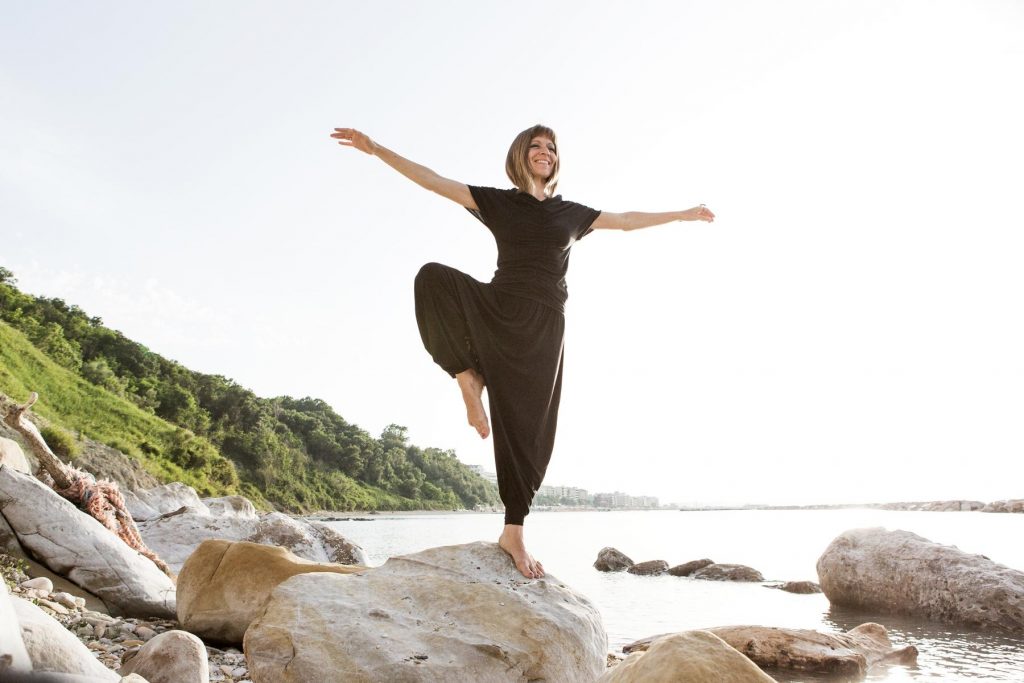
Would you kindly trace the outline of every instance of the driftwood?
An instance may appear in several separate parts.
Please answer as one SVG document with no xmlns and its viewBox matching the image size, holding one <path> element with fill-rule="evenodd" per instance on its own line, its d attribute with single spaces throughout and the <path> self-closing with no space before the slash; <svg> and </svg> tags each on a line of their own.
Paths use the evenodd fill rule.
<svg viewBox="0 0 1024 683">
<path fill-rule="evenodd" d="M 12 408 L 3 420 L 26 439 L 42 467 L 52 478 L 57 489 L 69 489 L 73 482 L 73 477 L 68 466 L 64 465 L 49 447 L 34 424 L 23 416 L 37 400 L 39 395 L 34 391 L 26 404 Z"/>
<path fill-rule="evenodd" d="M 39 461 L 42 468 L 53 480 L 52 486 L 57 493 L 70 501 L 94 518 L 119 537 L 128 545 L 152 561 L 167 575 L 173 577 L 169 568 L 143 541 L 116 482 L 103 480 L 97 481 L 91 474 L 65 464 L 53 453 L 34 424 L 25 417 L 25 413 L 38 400 L 38 393 L 32 392 L 29 401 L 8 411 L 4 418 L 5 422 L 25 438 Z"/>
</svg>

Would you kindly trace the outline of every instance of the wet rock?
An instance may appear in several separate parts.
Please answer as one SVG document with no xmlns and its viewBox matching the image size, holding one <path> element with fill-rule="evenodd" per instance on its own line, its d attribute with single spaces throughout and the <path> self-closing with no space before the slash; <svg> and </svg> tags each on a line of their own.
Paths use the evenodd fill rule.
<svg viewBox="0 0 1024 683">
<path fill-rule="evenodd" d="M 525 580 L 496 543 L 475 543 L 434 549 L 392 559 L 374 571 L 349 575 L 318 573 L 299 574 L 281 583 L 273 592 L 265 612 L 245 633 L 245 651 L 251 680 L 281 683 L 336 680 L 425 682 L 446 681 L 473 681 L 477 683 L 505 683 L 509 681 L 594 681 L 606 667 L 607 638 L 597 610 L 588 600 L 551 575 L 539 580 Z"/>
<path fill-rule="evenodd" d="M 652 560 L 635 564 L 627 569 L 629 573 L 637 575 L 650 576 L 660 575 L 668 569 L 668 562 L 661 560 Z"/>
<path fill-rule="evenodd" d="M 634 652 L 622 662 L 601 676 L 597 683 L 770 683 L 775 680 L 763 672 L 751 661 L 717 636 L 706 631 L 688 631 L 660 637 L 650 644 L 648 649 Z"/>
<path fill-rule="evenodd" d="M 765 580 L 760 572 L 747 566 L 734 564 L 710 564 L 690 574 L 692 578 L 702 580 L 748 582 L 760 582 Z"/>
<path fill-rule="evenodd" d="M 634 561 L 623 553 L 612 547 L 605 547 L 599 553 L 594 565 L 597 570 L 607 572 L 612 572 L 625 570 L 634 565 Z"/>
<path fill-rule="evenodd" d="M 780 585 L 770 587 L 788 592 L 798 594 L 815 594 L 823 592 L 817 583 L 809 581 L 796 581 L 792 582 L 786 582 Z"/>
<path fill-rule="evenodd" d="M 668 569 L 667 573 L 673 576 L 685 577 L 691 575 L 696 571 L 715 563 L 709 559 L 700 559 L 677 565 Z"/>
<path fill-rule="evenodd" d="M 208 640 L 240 644 L 249 625 L 264 609 L 274 588 L 284 580 L 300 573 L 315 572 L 354 573 L 366 569 L 359 566 L 317 563 L 302 559 L 282 548 L 251 543 L 209 540 L 202 543 L 185 564 L 178 578 L 178 619 L 183 628 Z"/>
<path fill-rule="evenodd" d="M 971 555 L 954 547 L 941 545 L 906 531 L 890 531 L 880 528 L 845 531 L 831 543 L 816 563 L 821 589 L 833 604 L 886 613 L 905 614 L 962 625 L 992 628 L 1019 634 L 1024 633 L 1024 573 L 998 564 L 981 555 Z"/>
</svg>

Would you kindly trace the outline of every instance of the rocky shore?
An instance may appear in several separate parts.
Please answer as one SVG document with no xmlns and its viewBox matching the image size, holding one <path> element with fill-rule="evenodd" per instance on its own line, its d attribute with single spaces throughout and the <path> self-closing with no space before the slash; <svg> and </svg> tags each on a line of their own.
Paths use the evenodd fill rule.
<svg viewBox="0 0 1024 683">
<path fill-rule="evenodd" d="M 589 599 L 551 574 L 541 580 L 525 580 L 495 543 L 479 543 L 435 548 L 389 559 L 382 567 L 368 568 L 363 550 L 321 522 L 258 511 L 243 497 L 202 499 L 188 486 L 173 484 L 126 491 L 125 502 L 147 547 L 166 562 L 170 575 L 35 477 L 30 460 L 7 445 L 0 457 L 0 647 L 0 676 L 46 672 L 77 675 L 64 680 L 133 683 L 367 681 L 523 681 L 625 683 L 660 681 L 771 681 L 774 671 L 801 671 L 858 678 L 880 663 L 913 664 L 916 649 L 891 643 L 884 625 L 870 622 L 840 634 L 757 625 L 725 627 L 650 636 L 626 648 L 627 657 L 610 656 L 601 616 Z M 904 532 L 862 528 L 841 534 L 822 554 L 817 567 L 820 583 L 768 581 L 754 568 L 700 558 L 673 565 L 662 558 L 637 562 L 612 547 L 599 551 L 594 569 L 634 574 L 637 582 L 662 574 L 683 581 L 742 581 L 798 593 L 822 591 L 832 603 L 1024 635 L 1024 574 Z"/>
</svg>

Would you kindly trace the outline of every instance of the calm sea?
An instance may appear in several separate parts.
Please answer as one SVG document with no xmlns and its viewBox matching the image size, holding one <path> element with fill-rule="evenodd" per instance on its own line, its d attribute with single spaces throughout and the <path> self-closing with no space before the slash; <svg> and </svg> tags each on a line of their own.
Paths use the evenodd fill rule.
<svg viewBox="0 0 1024 683">
<path fill-rule="evenodd" d="M 894 666 L 873 670 L 866 680 L 891 682 L 1000 681 L 1024 682 L 1024 639 L 899 617 L 832 609 L 823 595 L 796 595 L 749 584 L 709 582 L 669 576 L 648 577 L 598 572 L 591 566 L 601 548 L 612 545 L 638 562 L 660 558 L 673 565 L 700 558 L 748 565 L 760 571 L 768 580 L 817 580 L 815 565 L 820 554 L 839 533 L 848 529 L 877 526 L 911 531 L 931 540 L 985 556 L 1013 568 L 1024 569 L 1024 515 L 959 512 L 937 513 L 853 509 L 797 511 L 627 511 L 533 512 L 526 520 L 527 545 L 549 572 L 590 598 L 600 608 L 613 652 L 632 641 L 655 634 L 726 625 L 758 625 L 814 629 L 825 632 L 844 631 L 871 620 L 885 625 L 895 646 L 916 645 L 920 652 L 917 667 Z M 497 539 L 503 519 L 497 514 L 454 513 L 373 516 L 371 521 L 339 521 L 330 524 L 365 549 L 373 565 L 380 565 L 389 557 L 436 546 Z M 774 674 L 782 682 L 825 680 L 805 675 Z"/>
</svg>

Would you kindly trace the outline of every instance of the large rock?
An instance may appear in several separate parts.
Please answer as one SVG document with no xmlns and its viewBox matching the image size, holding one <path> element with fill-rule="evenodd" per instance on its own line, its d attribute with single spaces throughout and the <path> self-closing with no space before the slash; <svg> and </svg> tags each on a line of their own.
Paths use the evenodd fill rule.
<svg viewBox="0 0 1024 683">
<path fill-rule="evenodd" d="M 50 569 L 96 596 L 112 611 L 128 616 L 175 618 L 174 583 L 148 559 L 126 544 L 92 517 L 81 511 L 32 476 L 0 466 L 0 511 L 21 545 Z"/>
<path fill-rule="evenodd" d="M 183 628 L 208 640 L 241 645 L 246 630 L 254 619 L 262 613 L 274 588 L 284 580 L 300 573 L 316 572 L 353 573 L 364 570 L 362 566 L 316 563 L 302 559 L 282 548 L 245 542 L 209 540 L 203 542 L 184 564 L 178 578 L 177 587 L 178 620 Z"/>
<path fill-rule="evenodd" d="M 0 436 L 0 465 L 5 465 L 26 474 L 32 474 L 32 469 L 21 447 L 16 441 Z"/>
<path fill-rule="evenodd" d="M 30 672 L 32 668 L 32 663 L 22 638 L 18 619 L 5 581 L 0 577 L 0 680 L 13 674 Z"/>
<path fill-rule="evenodd" d="M 210 676 L 207 651 L 203 642 L 193 634 L 180 630 L 170 630 L 157 635 L 144 644 L 120 669 L 119 674 L 139 674 L 149 683 L 209 683 Z"/>
<path fill-rule="evenodd" d="M 696 571 L 716 563 L 709 559 L 700 559 L 674 566 L 668 569 L 666 573 L 673 576 L 685 577 L 691 575 Z"/>
<path fill-rule="evenodd" d="M 194 511 L 208 514 L 209 510 L 192 487 L 180 482 L 173 482 L 146 489 L 135 490 L 135 494 L 140 501 L 160 514 L 165 514 L 175 512 L 183 508 Z"/>
<path fill-rule="evenodd" d="M 634 565 L 634 561 L 620 551 L 612 547 L 605 547 L 600 551 L 596 560 L 593 566 L 599 571 L 612 572 L 625 570 Z"/>
<path fill-rule="evenodd" d="M 918 653 L 914 645 L 898 649 L 893 648 L 885 628 L 878 624 L 866 623 L 844 634 L 825 634 L 810 630 L 752 626 L 731 626 L 706 629 L 763 668 L 841 675 L 858 679 L 863 677 L 874 664 L 883 661 L 893 663 L 914 664 Z M 660 635 L 634 642 L 624 647 L 622 652 L 629 653 L 647 650 L 653 643 L 668 635 Z"/>
<path fill-rule="evenodd" d="M 70 631 L 34 604 L 13 595 L 11 600 L 20 629 L 23 642 L 31 661 L 33 672 L 60 672 L 94 677 L 109 681 L 118 681 L 120 677 L 97 661 L 88 648 Z"/>
<path fill-rule="evenodd" d="M 693 572 L 690 577 L 694 579 L 721 581 L 756 582 L 764 581 L 764 578 L 760 572 L 747 566 L 734 564 L 711 564 Z"/>
<path fill-rule="evenodd" d="M 819 582 L 824 593 L 833 604 L 889 613 L 905 614 L 963 625 L 995 628 L 1019 634 L 1024 633 L 1024 573 L 998 564 L 980 555 L 968 554 L 954 547 L 937 544 L 907 531 L 887 531 L 883 527 L 845 531 L 829 545 L 817 562 Z"/>
<path fill-rule="evenodd" d="M 774 679 L 763 672 L 751 661 L 717 636 L 706 631 L 688 631 L 658 638 L 647 650 L 635 652 L 599 678 L 597 683 L 773 683 Z"/>
<path fill-rule="evenodd" d="M 605 668 L 607 637 L 596 607 L 552 575 L 540 580 L 525 580 L 497 544 L 480 542 L 466 545 L 442 547 L 392 559 L 373 571 L 350 575 L 311 573 L 291 577 L 275 589 L 264 614 L 245 633 L 245 649 L 251 678 L 256 683 L 279 683 L 338 680 L 357 682 L 400 681 L 404 683 L 466 681 L 481 683 L 594 681 Z"/>
<path fill-rule="evenodd" d="M 284 547 L 302 558 L 317 562 L 366 565 L 367 561 L 364 551 L 327 525 L 298 520 L 276 511 L 259 516 L 250 501 L 239 495 L 202 501 L 197 498 L 192 503 L 138 524 L 143 540 L 175 571 L 179 571 L 186 560 L 203 541 L 212 539 L 253 542 Z M 187 501 L 191 498 L 178 488 L 169 492 L 175 502 Z M 162 506 L 160 500 L 142 491 L 140 498 Z"/>
</svg>

